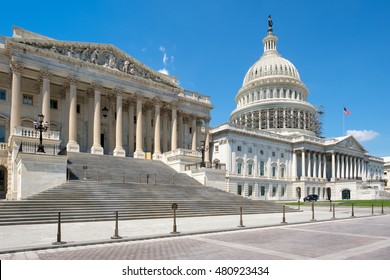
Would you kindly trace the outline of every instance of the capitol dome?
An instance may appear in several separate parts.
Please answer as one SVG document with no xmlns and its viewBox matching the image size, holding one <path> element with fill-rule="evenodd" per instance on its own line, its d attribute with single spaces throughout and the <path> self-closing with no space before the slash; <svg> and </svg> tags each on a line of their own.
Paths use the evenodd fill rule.
<svg viewBox="0 0 390 280">
<path fill-rule="evenodd" d="M 268 51 L 270 52 L 265 52 L 263 56 L 250 68 L 244 78 L 243 85 L 244 87 L 248 83 L 264 77 L 270 76 L 275 77 L 283 77 L 294 78 L 300 81 L 300 77 L 298 72 L 295 66 L 288 60 L 284 58 L 278 53 L 276 51 L 272 52 Z"/>
<path fill-rule="evenodd" d="M 244 78 L 242 86 L 236 96 L 237 108 L 231 113 L 230 122 L 239 126 L 257 130 L 265 130 L 286 135 L 293 134 L 297 134 L 319 135 L 320 123 L 317 110 L 311 104 L 307 102 L 309 92 L 304 83 L 301 81 L 299 73 L 295 66 L 288 60 L 282 57 L 276 50 L 276 45 L 278 38 L 273 34 L 272 19 L 268 18 L 269 25 L 267 35 L 263 40 L 264 48 L 264 53 L 249 69 Z"/>
</svg>

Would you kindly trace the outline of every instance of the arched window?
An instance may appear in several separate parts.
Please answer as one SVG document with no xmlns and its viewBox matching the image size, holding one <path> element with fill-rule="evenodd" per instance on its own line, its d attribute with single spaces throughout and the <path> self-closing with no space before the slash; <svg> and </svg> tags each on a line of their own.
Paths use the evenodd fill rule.
<svg viewBox="0 0 390 280">
<path fill-rule="evenodd" d="M 264 176 L 264 162 L 262 161 L 261 160 L 260 164 L 259 168 L 260 166 L 260 173 L 259 171 L 260 176 Z"/>
<path fill-rule="evenodd" d="M 242 174 L 243 163 L 242 158 L 238 158 L 236 161 L 236 170 L 237 174 Z"/>
<path fill-rule="evenodd" d="M 253 163 L 251 162 L 250 161 L 247 165 L 247 173 L 248 175 L 252 175 L 253 173 Z"/>
</svg>

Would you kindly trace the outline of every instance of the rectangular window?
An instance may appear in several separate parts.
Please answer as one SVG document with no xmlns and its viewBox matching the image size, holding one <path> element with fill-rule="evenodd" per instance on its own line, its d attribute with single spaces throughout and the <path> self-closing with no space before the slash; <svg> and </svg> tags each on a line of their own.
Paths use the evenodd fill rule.
<svg viewBox="0 0 390 280">
<path fill-rule="evenodd" d="M 54 109 L 57 110 L 58 108 L 58 101 L 56 100 L 51 99 L 50 102 L 50 109 Z"/>
<path fill-rule="evenodd" d="M 5 127 L 4 125 L 0 125 L 0 143 L 5 143 Z"/>
<path fill-rule="evenodd" d="M 284 153 L 281 153 L 281 158 L 284 158 Z"/>
<path fill-rule="evenodd" d="M 284 177 L 285 173 L 284 175 L 285 171 L 284 167 L 281 167 L 280 172 L 280 177 L 283 178 L 284 178 Z"/>
<path fill-rule="evenodd" d="M 2 89 L 0 89 L 0 100 L 6 100 L 6 90 Z"/>
<path fill-rule="evenodd" d="M 276 175 L 276 167 L 272 167 L 272 177 L 275 177 Z"/>
<path fill-rule="evenodd" d="M 260 193 L 261 196 L 265 196 L 265 186 L 261 186 Z"/>
<path fill-rule="evenodd" d="M 241 151 L 241 149 L 242 151 L 241 146 L 237 146 L 237 151 Z"/>
<path fill-rule="evenodd" d="M 215 153 L 218 153 L 219 151 L 219 145 L 215 145 L 214 147 Z"/>
<path fill-rule="evenodd" d="M 81 108 L 80 104 L 77 104 L 76 109 L 77 114 L 80 114 L 81 112 Z"/>
<path fill-rule="evenodd" d="M 276 155 L 276 153 L 274 152 L 272 152 L 272 157 L 275 157 Z"/>
<path fill-rule="evenodd" d="M 33 96 L 31 95 L 23 95 L 23 104 L 29 105 L 33 105 Z"/>
<path fill-rule="evenodd" d="M 249 147 L 248 149 L 248 153 L 252 153 L 253 151 L 252 147 Z"/>
</svg>

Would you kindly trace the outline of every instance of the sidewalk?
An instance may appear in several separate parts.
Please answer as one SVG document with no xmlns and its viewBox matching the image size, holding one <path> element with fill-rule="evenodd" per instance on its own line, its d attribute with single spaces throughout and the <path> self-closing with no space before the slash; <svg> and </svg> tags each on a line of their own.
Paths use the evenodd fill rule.
<svg viewBox="0 0 390 280">
<path fill-rule="evenodd" d="M 159 238 L 210 232 L 216 232 L 251 228 L 275 226 L 283 226 L 282 220 L 283 216 L 282 213 L 245 215 L 245 210 L 244 208 L 243 221 L 244 227 L 237 227 L 240 223 L 240 215 L 182 218 L 177 218 L 177 230 L 181 234 L 171 234 L 173 227 L 173 219 L 128 220 L 124 221 L 119 220 L 119 229 L 118 234 L 123 239 L 110 239 L 114 235 L 115 221 L 74 223 L 63 223 L 61 226 L 61 240 L 67 243 L 59 246 L 51 244 L 57 240 L 57 224 L 47 224 L 4 226 L 0 226 L 0 254 L 33 250 L 53 248 L 97 244 L 113 242 Z M 315 207 L 314 217 L 316 221 L 312 221 L 312 212 L 311 207 L 301 207 L 302 212 L 286 213 L 285 220 L 287 224 L 291 224 L 308 223 L 333 220 L 333 213 L 329 211 L 329 207 Z M 342 219 L 351 218 L 351 207 L 336 207 L 336 219 Z M 354 214 L 355 218 L 371 216 L 371 208 L 354 208 Z M 374 211 L 374 215 L 381 215 L 381 209 L 377 208 Z M 383 212 L 388 213 L 390 209 L 386 208 Z"/>
</svg>

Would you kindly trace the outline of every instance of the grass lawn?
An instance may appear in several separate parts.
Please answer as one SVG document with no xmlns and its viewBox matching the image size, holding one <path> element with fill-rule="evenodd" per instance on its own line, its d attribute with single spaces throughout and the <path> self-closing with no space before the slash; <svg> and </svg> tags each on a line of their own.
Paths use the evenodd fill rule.
<svg viewBox="0 0 390 280">
<path fill-rule="evenodd" d="M 375 208 L 376 207 L 381 207 L 383 201 L 383 206 L 386 207 L 390 207 L 390 199 L 388 200 L 336 200 L 331 202 L 334 203 L 338 206 L 351 206 L 353 202 L 355 207 L 371 207 L 373 203 Z M 315 206 L 329 206 L 329 201 L 317 201 L 319 202 L 315 202 Z M 297 206 L 299 202 L 288 202 L 283 204 L 294 206 Z M 305 206 L 310 206 L 312 202 L 300 202 L 300 205 Z"/>
</svg>

